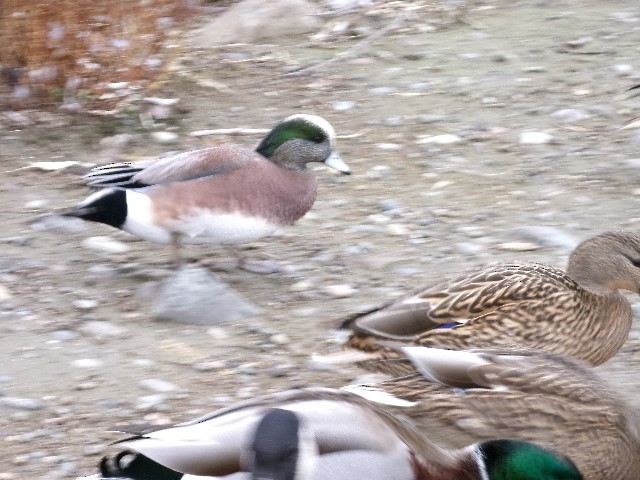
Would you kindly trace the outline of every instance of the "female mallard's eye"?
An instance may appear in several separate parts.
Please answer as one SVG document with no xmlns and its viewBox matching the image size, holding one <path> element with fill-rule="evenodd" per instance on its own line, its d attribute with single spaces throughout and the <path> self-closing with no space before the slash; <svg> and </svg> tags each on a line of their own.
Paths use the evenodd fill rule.
<svg viewBox="0 0 640 480">
<path fill-rule="evenodd" d="M 640 268 L 640 259 L 633 258 L 629 258 L 629 259 L 634 266 Z"/>
</svg>

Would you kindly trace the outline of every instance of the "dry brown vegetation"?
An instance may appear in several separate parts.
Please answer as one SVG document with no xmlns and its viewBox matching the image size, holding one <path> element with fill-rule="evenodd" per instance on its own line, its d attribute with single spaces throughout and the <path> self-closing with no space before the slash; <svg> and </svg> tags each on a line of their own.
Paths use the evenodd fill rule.
<svg viewBox="0 0 640 480">
<path fill-rule="evenodd" d="M 167 31 L 176 25 L 177 19 L 184 18 L 183 3 L 179 0 L 119 0 L 102 2 L 93 0 L 0 0 L 0 65 L 2 73 L 0 95 L 6 99 L 0 107 L 20 108 L 47 105 L 62 105 L 69 109 L 86 108 L 107 109 L 117 107 L 120 102 L 159 74 L 166 61 L 163 51 L 163 44 Z"/>
</svg>

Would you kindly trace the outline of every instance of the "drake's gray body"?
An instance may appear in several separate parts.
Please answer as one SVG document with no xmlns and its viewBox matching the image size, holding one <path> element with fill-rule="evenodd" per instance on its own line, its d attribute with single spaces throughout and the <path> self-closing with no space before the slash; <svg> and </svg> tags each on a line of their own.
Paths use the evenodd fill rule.
<svg viewBox="0 0 640 480">
<path fill-rule="evenodd" d="M 300 440 L 297 452 L 300 458 L 294 478 L 281 475 L 282 471 L 277 469 L 274 475 L 253 477 L 284 480 L 492 480 L 486 473 L 484 452 L 489 452 L 492 446 L 503 446 L 499 442 L 491 445 L 472 445 L 459 450 L 443 450 L 431 443 L 410 425 L 356 395 L 336 390 L 316 388 L 285 392 L 255 399 L 173 427 L 143 434 L 115 444 L 122 451 L 135 452 L 176 472 L 195 476 L 231 479 L 249 478 L 248 472 L 257 470 L 257 456 L 255 452 L 257 429 L 267 414 L 275 409 L 293 412 L 300 423 Z M 553 458 L 554 467 L 570 472 L 570 476 L 549 476 L 548 480 L 582 480 L 572 463 L 544 451 L 543 455 Z M 127 469 L 105 467 L 113 464 L 108 457 L 102 462 L 102 475 L 87 478 L 111 478 Z M 193 478 L 186 476 L 155 477 L 152 480 Z M 500 462 L 500 454 L 493 454 L 496 461 Z M 526 477 L 513 477 L 514 480 L 524 480 Z"/>
</svg>

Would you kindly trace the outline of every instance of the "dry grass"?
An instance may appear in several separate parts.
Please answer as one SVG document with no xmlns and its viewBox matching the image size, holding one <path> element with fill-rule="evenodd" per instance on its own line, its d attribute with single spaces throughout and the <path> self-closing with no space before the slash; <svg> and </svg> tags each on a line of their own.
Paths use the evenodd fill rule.
<svg viewBox="0 0 640 480">
<path fill-rule="evenodd" d="M 184 17 L 182 0 L 0 0 L 0 64 L 3 76 L 0 80 L 0 94 L 7 100 L 0 106 L 17 108 L 61 104 L 67 108 L 113 108 L 123 101 L 124 97 L 142 87 L 161 72 L 166 60 L 162 50 L 167 31 L 175 26 L 178 19 Z"/>
</svg>

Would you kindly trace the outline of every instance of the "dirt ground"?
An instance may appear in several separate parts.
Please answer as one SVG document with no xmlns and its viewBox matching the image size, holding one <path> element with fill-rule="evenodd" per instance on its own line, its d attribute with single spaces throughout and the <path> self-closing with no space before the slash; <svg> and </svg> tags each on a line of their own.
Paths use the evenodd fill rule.
<svg viewBox="0 0 640 480">
<path fill-rule="evenodd" d="M 635 1 L 513 1 L 470 8 L 462 20 L 442 28 L 427 28 L 428 9 L 402 17 L 400 27 L 338 61 L 326 62 L 362 39 L 340 39 L 327 48 L 297 36 L 273 43 L 181 52 L 175 62 L 180 67 L 151 92 L 154 96 L 181 99 L 172 116 L 153 129 L 178 133 L 177 142 L 167 146 L 153 140 L 136 115 L 112 118 L 60 117 L 64 125 L 6 126 L 0 130 L 0 409 L 0 480 L 70 478 L 91 473 L 109 441 L 119 438 L 109 428 L 138 421 L 158 424 L 179 422 L 247 397 L 295 387 L 317 385 L 338 387 L 366 373 L 350 367 L 327 369 L 309 363 L 309 354 L 335 347 L 341 336 L 330 328 L 334 320 L 364 305 L 384 301 L 414 287 L 485 262 L 501 260 L 532 260 L 564 266 L 571 243 L 612 228 L 640 228 L 640 130 L 622 128 L 636 116 L 639 101 L 624 91 L 639 81 L 640 7 Z M 280 270 L 266 275 L 235 270 L 226 250 L 212 246 L 190 246 L 183 250 L 189 261 L 217 267 L 219 278 L 263 309 L 263 313 L 250 321 L 211 328 L 156 321 L 150 316 L 150 299 L 141 293 L 149 283 L 171 274 L 170 248 L 150 244 L 101 225 L 88 225 L 81 231 L 43 225 L 38 216 L 81 200 L 90 192 L 79 177 L 87 170 L 81 165 L 50 173 L 26 167 L 35 161 L 70 161 L 97 163 L 142 158 L 224 142 L 256 145 L 261 135 L 190 137 L 189 132 L 220 128 L 268 128 L 285 116 L 301 112 L 323 115 L 336 128 L 340 153 L 354 171 L 348 178 L 318 167 L 319 195 L 311 213 L 281 235 L 246 247 L 243 254 L 254 259 L 270 259 Z M 600 370 L 638 406 L 640 389 L 638 369 L 640 330 L 636 327 L 623 351 Z M 394 21 L 398 13 L 390 7 L 384 16 L 350 15 L 351 24 L 375 31 Z M 86 247 L 86 238 L 106 235 L 129 246 L 128 252 L 109 254 Z M 286 72 L 321 62 L 319 69 L 296 77 Z M 103 138 L 132 134 L 120 147 Z M 547 227 L 543 236 L 531 238 L 532 226 Z"/>
</svg>

